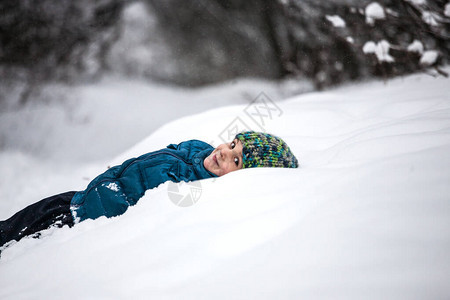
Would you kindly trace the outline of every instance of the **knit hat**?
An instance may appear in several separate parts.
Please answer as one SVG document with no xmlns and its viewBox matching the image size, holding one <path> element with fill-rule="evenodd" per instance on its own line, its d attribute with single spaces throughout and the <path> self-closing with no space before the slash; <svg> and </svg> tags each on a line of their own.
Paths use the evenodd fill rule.
<svg viewBox="0 0 450 300">
<path fill-rule="evenodd" d="M 248 131 L 239 133 L 234 137 L 243 143 L 243 168 L 262 167 L 271 167 L 294 168 L 298 168 L 298 161 L 286 143 L 281 138 L 268 134 L 260 132 Z"/>
</svg>

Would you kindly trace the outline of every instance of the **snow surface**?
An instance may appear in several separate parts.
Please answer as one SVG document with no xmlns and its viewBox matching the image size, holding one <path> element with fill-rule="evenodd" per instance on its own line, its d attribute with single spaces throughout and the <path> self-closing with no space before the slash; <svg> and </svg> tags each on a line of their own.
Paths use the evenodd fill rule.
<svg viewBox="0 0 450 300">
<path fill-rule="evenodd" d="M 264 129 L 283 137 L 298 157 L 301 169 L 254 169 L 237 171 L 220 178 L 201 181 L 202 193 L 196 205 L 185 208 L 174 205 L 168 198 L 168 182 L 150 191 L 121 217 L 85 221 L 72 228 L 46 230 L 42 239 L 24 239 L 3 251 L 0 261 L 0 299 L 206 299 L 446 299 L 450 294 L 450 149 L 450 101 L 448 80 L 420 74 L 386 82 L 372 82 L 301 95 L 276 104 L 282 113 L 265 120 Z M 245 104 L 211 110 L 170 122 L 126 152 L 112 160 L 111 165 L 130 157 L 163 147 L 170 143 L 196 138 L 218 144 L 222 133 L 236 118 L 255 127 L 259 126 L 245 114 Z M 34 169 L 32 160 L 25 160 L 36 179 L 28 183 L 39 195 L 47 184 L 60 191 L 87 185 L 83 177 L 90 177 L 105 168 L 105 164 L 73 166 L 72 175 L 63 179 L 49 169 Z M 0 161 L 2 168 L 9 168 L 10 161 Z"/>
<path fill-rule="evenodd" d="M 228 105 L 247 105 L 263 92 L 275 101 L 285 98 L 290 95 L 312 91 L 312 84 L 291 79 L 279 82 L 243 78 L 202 88 L 190 89 L 163 85 L 136 79 L 125 79 L 115 76 L 105 77 L 101 82 L 77 86 L 69 86 L 53 85 L 44 87 L 41 93 L 45 101 L 31 101 L 25 106 L 0 107 L 0 220 L 8 217 L 23 207 L 47 196 L 73 189 L 83 189 L 91 179 L 106 169 L 112 159 L 146 137 L 164 124 L 181 117 Z M 155 145 L 155 148 L 167 145 Z"/>
<path fill-rule="evenodd" d="M 64 162 L 70 159 L 82 162 L 89 161 L 97 161 L 102 158 L 115 156 L 147 136 L 163 124 L 181 117 L 226 105 L 250 103 L 261 91 L 265 91 L 274 101 L 286 97 L 284 93 L 289 93 L 289 81 L 277 83 L 265 80 L 245 79 L 238 79 L 218 85 L 195 89 L 167 86 L 142 80 L 125 80 L 119 77 L 110 76 L 98 83 L 81 86 L 47 86 L 42 93 L 46 101 L 32 101 L 24 107 L 0 108 L 0 143 L 4 149 L 37 156 L 43 160 L 52 160 Z M 292 86 L 293 92 L 311 91 L 312 87 L 297 85 L 297 91 Z"/>
</svg>

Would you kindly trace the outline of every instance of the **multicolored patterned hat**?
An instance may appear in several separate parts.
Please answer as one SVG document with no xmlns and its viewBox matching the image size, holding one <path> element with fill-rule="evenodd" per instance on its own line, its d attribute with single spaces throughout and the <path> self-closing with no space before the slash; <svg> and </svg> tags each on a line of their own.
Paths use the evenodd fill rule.
<svg viewBox="0 0 450 300">
<path fill-rule="evenodd" d="M 294 168 L 298 168 L 298 161 L 286 143 L 281 138 L 268 134 L 260 132 L 248 131 L 239 133 L 234 137 L 243 143 L 243 168 L 262 167 L 273 167 Z"/>
</svg>

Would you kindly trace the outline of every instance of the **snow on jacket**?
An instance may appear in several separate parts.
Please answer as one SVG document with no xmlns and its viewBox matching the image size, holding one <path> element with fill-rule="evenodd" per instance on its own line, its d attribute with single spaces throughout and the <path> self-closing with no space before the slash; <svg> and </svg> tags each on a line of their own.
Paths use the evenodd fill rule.
<svg viewBox="0 0 450 300">
<path fill-rule="evenodd" d="M 94 219 L 102 216 L 111 217 L 123 214 L 129 206 L 134 205 L 144 194 L 146 190 L 154 188 L 167 181 L 179 182 L 184 181 L 191 181 L 214 177 L 216 176 L 205 169 L 202 161 L 215 149 L 207 143 L 197 140 L 191 140 L 177 144 L 172 144 L 161 150 L 145 154 L 137 158 L 129 159 L 122 164 L 111 168 L 91 181 L 86 190 L 76 193 L 71 201 L 71 209 L 76 223 L 88 219 Z"/>
</svg>

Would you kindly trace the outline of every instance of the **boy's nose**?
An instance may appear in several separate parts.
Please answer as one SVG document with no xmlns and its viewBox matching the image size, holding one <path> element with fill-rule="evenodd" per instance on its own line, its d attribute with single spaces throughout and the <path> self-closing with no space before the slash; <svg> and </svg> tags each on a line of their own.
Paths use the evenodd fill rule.
<svg viewBox="0 0 450 300">
<path fill-rule="evenodd" d="M 221 154 L 222 152 L 223 156 L 227 156 L 229 151 L 229 148 L 228 150 L 225 146 L 222 150 L 221 148 Z"/>
</svg>

